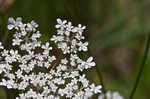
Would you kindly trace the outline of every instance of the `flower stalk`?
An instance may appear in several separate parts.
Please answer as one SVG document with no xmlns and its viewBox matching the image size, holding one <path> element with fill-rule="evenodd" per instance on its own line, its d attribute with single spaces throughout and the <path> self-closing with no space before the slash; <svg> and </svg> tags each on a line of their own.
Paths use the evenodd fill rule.
<svg viewBox="0 0 150 99">
<path fill-rule="evenodd" d="M 98 75 L 98 77 L 100 81 L 102 88 L 103 98 L 106 99 L 106 91 L 104 82 L 102 73 L 99 68 L 97 64 L 96 67 L 96 71 Z M 90 47 L 88 52 L 90 56 L 91 54 L 93 56 L 91 52 Z"/>
<path fill-rule="evenodd" d="M 148 37 L 147 42 L 146 42 L 144 54 L 143 59 L 141 63 L 140 69 L 137 76 L 135 83 L 130 95 L 129 99 L 133 99 L 133 97 L 139 84 L 140 80 L 141 77 L 144 69 L 147 58 L 149 50 L 150 42 L 150 34 L 149 32 Z"/>
</svg>

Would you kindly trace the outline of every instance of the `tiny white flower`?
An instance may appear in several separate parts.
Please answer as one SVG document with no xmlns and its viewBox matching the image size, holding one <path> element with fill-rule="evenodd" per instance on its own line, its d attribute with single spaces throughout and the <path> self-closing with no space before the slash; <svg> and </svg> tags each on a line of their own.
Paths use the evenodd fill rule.
<svg viewBox="0 0 150 99">
<path fill-rule="evenodd" d="M 71 22 L 68 22 L 68 24 L 66 24 L 66 30 L 70 32 L 72 31 L 73 27 Z"/>
<path fill-rule="evenodd" d="M 19 68 L 18 71 L 14 73 L 16 74 L 18 78 L 21 78 L 22 76 L 22 72 Z"/>
<path fill-rule="evenodd" d="M 90 85 L 91 90 L 95 92 L 93 93 L 101 93 L 101 90 L 102 86 L 101 85 L 97 86 L 96 87 L 93 83 L 92 85 Z"/>
<path fill-rule="evenodd" d="M 32 40 L 36 41 L 37 39 L 41 37 L 41 35 L 39 31 L 37 31 L 37 32 L 33 34 L 31 38 L 32 38 Z"/>
<path fill-rule="evenodd" d="M 82 51 L 87 51 L 88 50 L 87 45 L 88 47 L 88 42 L 82 43 L 83 42 L 79 42 L 78 45 L 79 46 L 78 50 L 80 51 L 84 50 Z"/>
<path fill-rule="evenodd" d="M 9 24 L 8 25 L 8 29 L 11 30 L 14 28 L 17 30 L 19 29 L 19 25 L 23 24 L 22 23 L 22 18 L 18 17 L 17 19 L 16 17 L 16 21 L 14 18 L 10 17 L 8 20 Z"/>
<path fill-rule="evenodd" d="M 63 55 L 64 54 L 70 53 L 70 47 L 66 44 L 68 43 L 60 43 L 58 44 L 58 48 L 59 48 L 63 51 Z"/>
<path fill-rule="evenodd" d="M 11 41 L 13 41 L 12 45 L 15 46 L 16 45 L 20 45 L 20 44 L 23 40 L 17 37 L 16 38 Z"/>
<path fill-rule="evenodd" d="M 52 36 L 51 41 L 54 41 L 56 43 L 59 41 L 63 41 L 64 39 L 64 37 L 62 36 L 57 36 L 53 35 L 53 38 Z"/>
<path fill-rule="evenodd" d="M 80 23 L 77 28 L 76 26 L 72 31 L 73 32 L 78 32 L 81 36 L 82 34 L 82 33 L 86 27 L 81 25 Z"/>
<path fill-rule="evenodd" d="M 65 31 L 63 30 L 57 30 L 57 34 L 62 35 L 63 35 Z"/>
<path fill-rule="evenodd" d="M 54 27 L 59 28 L 61 28 L 62 31 L 66 26 L 65 24 L 68 22 L 66 20 L 62 21 L 62 20 L 58 18 L 57 21 L 58 24 Z"/>
<path fill-rule="evenodd" d="M 66 59 L 62 59 L 61 62 L 63 64 L 67 64 L 68 62 L 69 61 L 65 58 Z"/>
<path fill-rule="evenodd" d="M 35 32 L 37 27 L 38 27 L 38 24 L 33 21 L 30 22 L 32 23 L 28 23 L 26 29 L 26 30 L 31 32 L 31 31 Z"/>
<path fill-rule="evenodd" d="M 94 66 L 95 66 L 95 62 L 91 62 L 93 61 L 93 57 L 89 57 L 87 60 L 87 65 Z"/>
</svg>

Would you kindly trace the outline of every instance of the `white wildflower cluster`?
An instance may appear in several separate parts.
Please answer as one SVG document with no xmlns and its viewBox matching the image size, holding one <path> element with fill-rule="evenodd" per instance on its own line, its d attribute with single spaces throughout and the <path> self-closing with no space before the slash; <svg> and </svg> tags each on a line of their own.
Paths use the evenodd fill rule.
<svg viewBox="0 0 150 99">
<path fill-rule="evenodd" d="M 66 23 L 68 22 L 66 20 L 62 21 L 61 19 L 57 19 L 58 25 L 56 25 L 57 30 L 58 28 L 57 33 L 57 35 L 54 35 L 51 39 L 51 41 L 53 41 L 58 44 L 58 49 L 59 47 L 62 51 L 63 49 L 63 54 L 74 54 L 78 52 L 79 51 L 87 51 L 88 42 L 82 42 L 82 39 L 83 41 L 85 37 L 82 34 L 83 30 L 84 32 L 85 26 L 83 26 L 80 24 L 79 23 L 78 27 L 76 27 L 72 26 L 72 23 L 70 22 Z"/>
<path fill-rule="evenodd" d="M 58 24 L 56 26 L 57 34 L 53 36 L 48 42 L 43 43 L 38 40 L 41 36 L 40 31 L 37 31 L 38 24 L 33 21 L 29 23 L 23 23 L 21 18 L 13 19 L 15 18 L 9 18 L 8 29 L 15 31 L 14 36 L 12 40 L 12 49 L 7 49 L 3 47 L 2 43 L 0 43 L 0 75 L 3 77 L 0 81 L 0 86 L 5 86 L 9 89 L 15 89 L 20 90 L 21 93 L 15 99 L 60 99 L 64 98 L 75 99 L 87 99 L 91 97 L 95 94 L 101 93 L 101 85 L 96 86 L 95 84 L 91 84 L 86 78 L 85 74 L 82 73 L 83 70 L 86 70 L 95 66 L 95 62 L 93 61 L 93 57 L 90 57 L 85 60 L 81 59 L 78 55 L 78 52 L 87 51 L 88 42 L 82 42 L 85 38 L 82 34 L 85 28 L 85 27 L 80 24 L 76 27 L 72 26 L 72 23 L 65 20 L 57 19 Z M 59 50 L 62 52 L 57 56 L 54 50 L 50 45 L 50 40 L 57 44 Z"/>
<path fill-rule="evenodd" d="M 123 96 L 122 96 L 117 92 L 106 91 L 108 92 L 105 94 L 105 97 L 104 96 L 104 94 L 102 94 L 97 98 L 100 99 L 124 99 Z"/>
</svg>

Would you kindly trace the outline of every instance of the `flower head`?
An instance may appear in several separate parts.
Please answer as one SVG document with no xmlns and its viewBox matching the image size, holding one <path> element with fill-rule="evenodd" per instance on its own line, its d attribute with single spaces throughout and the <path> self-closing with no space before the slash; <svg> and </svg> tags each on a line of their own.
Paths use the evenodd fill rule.
<svg viewBox="0 0 150 99">
<path fill-rule="evenodd" d="M 121 96 L 118 92 L 114 92 L 108 91 L 105 96 L 106 96 L 106 99 L 124 99 L 123 96 Z M 97 98 L 100 99 L 105 99 L 104 96 L 104 94 L 102 94 Z"/>
<path fill-rule="evenodd" d="M 0 58 L 5 61 L 0 65 L 0 74 L 4 77 L 0 81 L 0 85 L 8 88 L 9 89 L 15 89 L 20 90 L 21 93 L 15 99 L 30 99 L 28 98 L 37 99 L 60 99 L 64 97 L 74 99 L 87 99 L 91 97 L 95 94 L 101 93 L 101 85 L 96 86 L 95 84 L 90 84 L 85 75 L 82 71 L 86 70 L 96 65 L 93 61 L 93 57 L 90 57 L 86 60 L 82 59 L 78 56 L 79 52 L 88 50 L 88 42 L 84 42 L 84 37 L 82 33 L 85 28 L 85 26 L 78 25 L 78 27 L 72 26 L 72 23 L 65 20 L 57 19 L 57 25 L 55 26 L 57 30 L 57 34 L 52 36 L 49 41 L 44 43 L 39 40 L 41 33 L 37 30 L 38 24 L 33 21 L 27 23 L 23 23 L 21 18 L 13 19 L 15 18 L 9 18 L 8 30 L 15 30 L 12 41 L 12 49 L 4 49 L 0 41 Z M 55 50 L 51 45 L 50 40 L 57 45 L 57 50 L 60 51 L 58 56 L 56 55 Z"/>
</svg>

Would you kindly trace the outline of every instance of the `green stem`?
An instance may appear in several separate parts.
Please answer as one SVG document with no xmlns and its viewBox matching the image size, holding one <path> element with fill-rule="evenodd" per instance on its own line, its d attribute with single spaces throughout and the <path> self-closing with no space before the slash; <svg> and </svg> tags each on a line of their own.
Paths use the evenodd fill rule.
<svg viewBox="0 0 150 99">
<path fill-rule="evenodd" d="M 145 48 L 144 55 L 140 68 L 140 69 L 137 76 L 135 83 L 130 95 L 129 99 L 133 99 L 133 97 L 135 93 L 137 88 L 140 81 L 140 79 L 142 75 L 145 65 L 148 54 L 150 43 L 150 32 L 148 36 L 148 37 Z"/>
<path fill-rule="evenodd" d="M 101 71 L 100 71 L 98 66 L 96 66 L 96 70 L 100 80 L 102 86 L 102 90 L 105 95 L 106 92 L 105 85 L 104 84 L 103 77 Z"/>
<path fill-rule="evenodd" d="M 99 79 L 101 83 L 102 88 L 102 92 L 104 95 L 104 99 L 106 99 L 106 94 L 105 96 L 106 92 L 106 91 L 103 78 L 102 74 L 97 64 L 96 66 L 96 71 L 98 75 Z M 92 55 L 89 47 L 89 52 L 88 50 L 89 55 Z"/>
<path fill-rule="evenodd" d="M 7 26 L 7 20 L 6 22 L 7 18 L 7 15 L 4 13 L 0 13 L 1 18 L 2 22 L 1 27 L 2 28 L 1 31 L 2 34 L 0 35 L 4 35 L 2 37 L 4 38 L 1 38 L 4 45 L 5 45 L 5 41 L 7 40 L 8 36 L 8 32 L 6 28 Z"/>
</svg>

